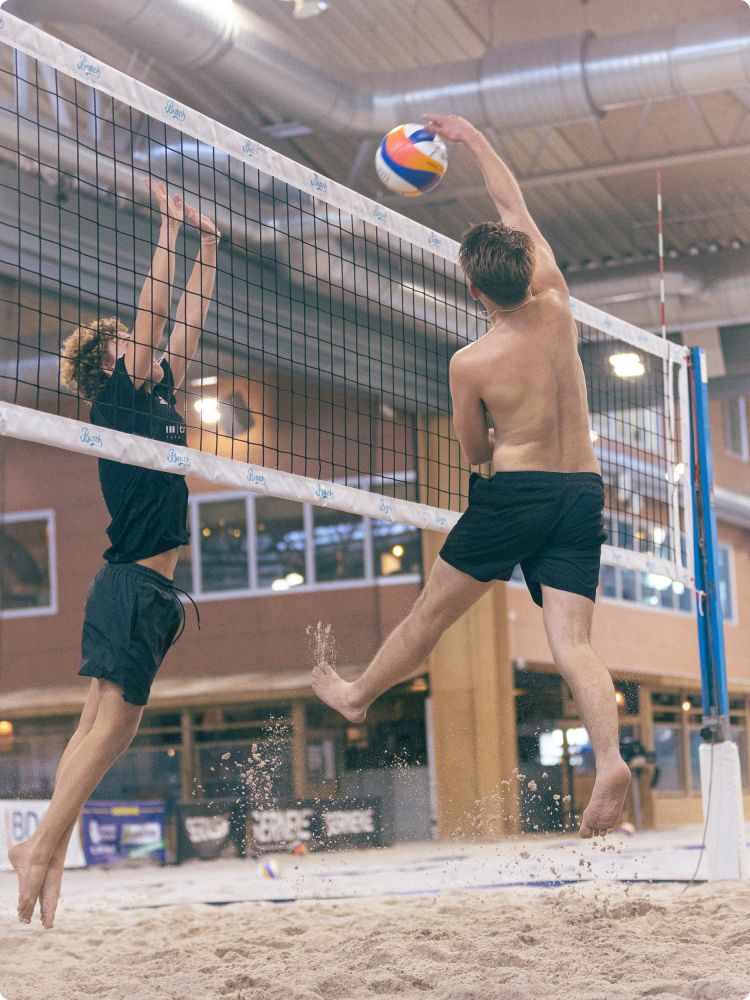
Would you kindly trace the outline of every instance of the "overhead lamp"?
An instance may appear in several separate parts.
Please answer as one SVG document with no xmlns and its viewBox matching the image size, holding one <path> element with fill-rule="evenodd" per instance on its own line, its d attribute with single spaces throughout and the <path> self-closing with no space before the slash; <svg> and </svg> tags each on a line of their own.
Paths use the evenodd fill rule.
<svg viewBox="0 0 750 1000">
<path fill-rule="evenodd" d="M 730 247 L 734 250 L 738 250 L 742 249 L 743 245 L 742 241 L 737 238 L 733 238 L 730 243 Z"/>
<path fill-rule="evenodd" d="M 14 729 L 13 723 L 9 720 L 0 720 L 0 736 L 8 736 L 13 735 Z"/>
<path fill-rule="evenodd" d="M 194 408 L 200 415 L 202 423 L 214 424 L 218 422 L 220 415 L 220 411 L 219 400 L 215 397 L 203 397 L 194 403 Z"/>
<path fill-rule="evenodd" d="M 324 0 L 293 0 L 294 4 L 293 16 L 297 19 L 306 19 L 317 15 L 328 9 L 329 4 Z"/>
<path fill-rule="evenodd" d="M 645 372 L 645 367 L 640 356 L 636 353 L 618 353 L 610 356 L 608 360 L 614 370 L 614 374 L 619 377 L 624 378 L 641 377 Z"/>
</svg>

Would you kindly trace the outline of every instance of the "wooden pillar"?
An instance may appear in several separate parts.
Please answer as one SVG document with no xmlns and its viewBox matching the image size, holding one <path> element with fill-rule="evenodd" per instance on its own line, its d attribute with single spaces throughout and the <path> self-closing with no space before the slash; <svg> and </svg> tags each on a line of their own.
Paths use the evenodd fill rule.
<svg viewBox="0 0 750 1000">
<path fill-rule="evenodd" d="M 439 836 L 466 835 L 488 835 L 515 832 L 520 828 L 516 784 L 511 774 L 518 761 L 513 667 L 510 659 L 505 584 L 498 583 L 460 620 L 445 633 L 428 660 L 433 722 L 438 830 Z M 422 418 L 418 430 L 418 460 L 421 502 L 458 510 L 461 491 L 465 494 L 469 468 L 460 451 L 450 420 L 446 416 Z M 446 535 L 427 531 L 423 532 L 423 565 L 426 578 Z"/>
<path fill-rule="evenodd" d="M 639 686 L 639 738 L 642 745 L 648 751 L 655 750 L 653 723 L 653 706 L 651 689 L 645 686 Z M 653 768 L 647 766 L 639 784 L 642 817 L 644 828 L 652 830 L 655 826 L 655 812 L 654 791 L 652 787 Z"/>
<path fill-rule="evenodd" d="M 292 759 L 293 793 L 296 799 L 305 799 L 307 795 L 306 750 L 306 733 L 305 704 L 300 701 L 293 701 L 292 706 Z"/>
<path fill-rule="evenodd" d="M 192 712 L 188 709 L 183 709 L 180 714 L 181 738 L 180 781 L 181 797 L 182 801 L 189 801 L 195 790 L 194 778 L 195 750 L 194 737 L 192 725 Z"/>
<path fill-rule="evenodd" d="M 445 633 L 428 660 L 432 708 L 439 835 L 496 835 L 518 831 L 518 806 L 512 772 L 517 763 L 517 747 L 513 668 L 509 655 L 507 636 L 507 613 L 504 584 L 496 584 L 468 613 Z M 424 532 L 425 566 L 431 565 L 445 536 Z"/>
</svg>

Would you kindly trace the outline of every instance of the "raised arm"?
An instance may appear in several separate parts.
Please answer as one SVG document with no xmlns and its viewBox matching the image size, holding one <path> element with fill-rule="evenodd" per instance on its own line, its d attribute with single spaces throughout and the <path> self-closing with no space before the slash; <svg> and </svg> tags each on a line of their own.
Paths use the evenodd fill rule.
<svg viewBox="0 0 750 1000">
<path fill-rule="evenodd" d="M 535 243 L 535 269 L 531 284 L 532 293 L 537 294 L 549 288 L 568 293 L 566 282 L 556 263 L 552 249 L 531 216 L 519 185 L 512 173 L 485 136 L 465 119 L 455 115 L 430 115 L 424 117 L 425 125 L 446 140 L 463 143 L 473 154 L 482 172 L 488 191 L 505 225 L 525 232 Z"/>
<path fill-rule="evenodd" d="M 154 352 L 158 345 L 168 318 L 174 272 L 174 250 L 182 219 L 182 205 L 180 199 L 175 197 L 169 198 L 164 183 L 151 180 L 147 183 L 161 211 L 161 221 L 159 237 L 150 268 L 139 297 L 133 339 L 129 342 L 125 354 L 126 367 L 135 385 L 139 387 L 152 376 L 154 367 Z"/>
<path fill-rule="evenodd" d="M 187 368 L 195 353 L 212 299 L 216 276 L 217 247 L 220 235 L 213 222 L 189 205 L 183 204 L 185 220 L 200 230 L 200 247 L 183 295 L 178 303 L 175 321 L 167 346 L 168 359 L 173 374 L 175 387 L 180 386 L 184 380 Z"/>
</svg>

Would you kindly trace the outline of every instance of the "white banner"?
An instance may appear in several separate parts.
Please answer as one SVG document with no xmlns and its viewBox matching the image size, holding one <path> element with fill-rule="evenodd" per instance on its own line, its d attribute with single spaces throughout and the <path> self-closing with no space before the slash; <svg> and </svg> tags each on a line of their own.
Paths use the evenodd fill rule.
<svg viewBox="0 0 750 1000">
<path fill-rule="evenodd" d="M 8 858 L 8 849 L 30 838 L 38 828 L 50 804 L 48 800 L 0 800 L 0 870 L 12 871 Z M 77 823 L 72 835 L 65 862 L 65 868 L 85 868 L 86 864 L 81 843 L 80 824 Z"/>
</svg>

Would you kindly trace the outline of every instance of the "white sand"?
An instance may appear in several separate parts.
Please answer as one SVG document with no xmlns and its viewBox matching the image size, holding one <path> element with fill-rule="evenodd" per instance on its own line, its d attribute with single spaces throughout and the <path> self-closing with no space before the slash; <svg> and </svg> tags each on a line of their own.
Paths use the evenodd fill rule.
<svg viewBox="0 0 750 1000">
<path fill-rule="evenodd" d="M 612 879 L 634 877 L 686 878 L 695 869 L 697 831 L 688 829 L 678 836 L 647 834 L 597 847 L 572 840 L 527 840 L 495 844 L 429 844 L 374 851 L 280 859 L 281 878 L 268 882 L 257 877 L 255 862 L 232 859 L 167 868 L 146 868 L 66 873 L 65 898 L 55 931 L 18 927 L 13 919 L 15 877 L 0 875 L 0 993 L 7 1000 L 69 1000 L 90 997 L 129 1000 L 362 1000 L 370 997 L 451 1000 L 595 1000 L 651 998 L 705 1000 L 746 1000 L 750 991 L 750 884 L 670 885 L 632 885 Z M 573 877 L 577 884 L 561 888 L 521 888 L 511 882 Z M 217 907 L 207 901 L 247 900 Z M 292 904 L 269 901 L 301 896 Z"/>
</svg>

